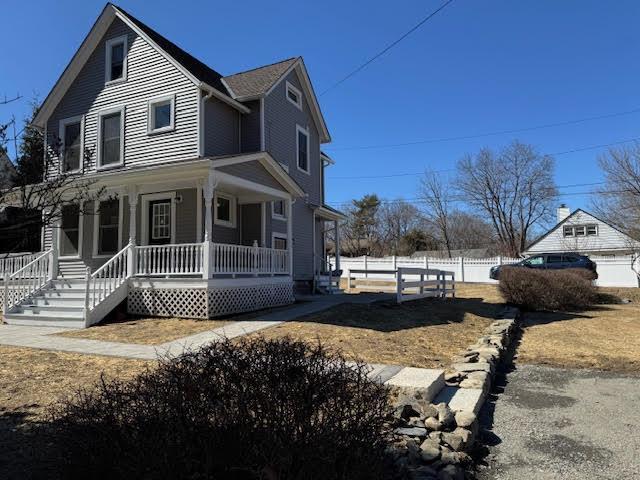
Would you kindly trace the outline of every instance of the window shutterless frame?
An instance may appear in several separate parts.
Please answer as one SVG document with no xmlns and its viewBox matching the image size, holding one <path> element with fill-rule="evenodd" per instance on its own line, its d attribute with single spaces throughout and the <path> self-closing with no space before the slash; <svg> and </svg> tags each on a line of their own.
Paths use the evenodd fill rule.
<svg viewBox="0 0 640 480">
<path fill-rule="evenodd" d="M 275 200 L 271 202 L 271 205 L 272 219 L 281 220 L 286 220 L 287 216 L 285 200 Z M 278 204 L 279 202 L 282 206 L 282 210 L 281 213 L 277 212 L 276 209 L 276 204 Z"/>
<path fill-rule="evenodd" d="M 76 254 L 69 255 L 65 255 L 60 252 L 59 259 L 78 259 L 82 258 L 83 242 L 83 230 L 84 217 L 83 210 L 84 206 L 82 201 L 80 204 L 69 203 L 65 203 L 62 208 L 67 207 L 72 207 L 77 205 L 78 211 L 78 245 Z M 61 249 L 63 230 L 62 219 L 61 217 L 57 230 L 58 231 L 53 233 L 58 235 L 58 245 Z"/>
<path fill-rule="evenodd" d="M 128 43 L 127 34 L 107 40 L 105 43 L 105 85 L 108 85 L 123 82 L 127 80 L 128 49 Z M 122 44 L 123 51 L 122 70 L 121 76 L 117 78 L 112 78 L 112 60 L 113 47 Z"/>
<path fill-rule="evenodd" d="M 236 224 L 236 199 L 234 196 L 220 192 L 216 192 L 214 198 L 214 224 L 222 226 L 231 228 L 235 228 Z M 229 220 L 220 219 L 218 216 L 218 198 L 222 198 L 228 200 L 229 204 Z"/>
<path fill-rule="evenodd" d="M 302 110 L 302 93 L 295 87 L 291 83 L 287 81 L 286 84 L 286 89 L 285 94 L 288 101 L 294 105 L 299 109 Z"/>
<path fill-rule="evenodd" d="M 75 116 L 60 120 L 59 125 L 59 138 L 62 143 L 59 154 L 59 173 L 76 173 L 81 172 L 83 168 L 84 148 L 84 115 Z M 78 168 L 69 170 L 65 169 L 66 146 L 65 143 L 67 126 L 74 124 L 79 124 L 80 134 L 80 142 L 79 151 Z"/>
<path fill-rule="evenodd" d="M 119 167 L 124 164 L 125 138 L 125 128 L 126 110 L 124 106 L 121 106 L 99 111 L 97 120 L 98 122 L 98 126 L 96 166 L 97 170 L 102 170 Z M 119 113 L 120 115 L 120 136 L 119 151 L 120 155 L 119 162 L 115 162 L 104 165 L 103 162 L 103 142 L 104 138 L 103 125 L 103 118 Z"/>
<path fill-rule="evenodd" d="M 148 104 L 147 134 L 156 134 L 175 130 L 175 94 L 167 94 L 149 99 Z M 170 109 L 168 125 L 163 126 L 156 128 L 156 121 L 157 107 L 160 107 L 168 105 Z"/>
<path fill-rule="evenodd" d="M 296 125 L 296 165 L 299 170 L 307 174 L 310 174 L 310 145 L 309 132 L 308 128 L 304 128 L 300 125 Z M 301 159 L 300 154 L 300 150 L 301 146 L 300 141 L 300 132 L 304 135 L 306 143 L 306 168 L 303 168 L 300 164 Z"/>
<path fill-rule="evenodd" d="M 94 201 L 94 211 L 93 220 L 94 224 L 93 233 L 93 258 L 110 258 L 122 248 L 123 211 L 123 196 L 120 195 L 116 198 L 111 200 L 118 202 L 118 222 L 117 226 L 118 246 L 117 250 L 112 254 L 103 254 L 99 253 L 99 245 L 100 239 L 99 237 L 101 232 L 100 223 L 101 213 L 100 208 L 100 204 L 110 200 L 98 200 Z"/>
<path fill-rule="evenodd" d="M 276 232 L 272 232 L 271 244 L 271 248 L 274 249 L 276 248 L 276 240 L 279 240 L 284 241 L 284 248 L 280 248 L 283 250 L 287 250 L 288 248 L 288 240 L 287 235 L 282 233 Z"/>
</svg>

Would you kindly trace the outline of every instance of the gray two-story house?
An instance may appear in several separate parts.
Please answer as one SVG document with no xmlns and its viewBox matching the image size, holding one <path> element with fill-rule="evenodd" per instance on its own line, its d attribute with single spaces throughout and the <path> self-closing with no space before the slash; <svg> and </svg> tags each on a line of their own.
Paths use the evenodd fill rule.
<svg viewBox="0 0 640 480">
<path fill-rule="evenodd" d="M 125 299 L 131 314 L 206 318 L 293 302 L 296 289 L 313 289 L 333 267 L 325 263 L 325 234 L 328 228 L 336 228 L 342 215 L 324 204 L 324 168 L 334 162 L 320 151 L 331 138 L 302 58 L 294 58 L 224 77 L 115 5 L 108 3 L 41 107 L 33 123 L 44 131 L 48 150 L 47 178 L 68 174 L 101 195 L 99 199 L 61 204 L 58 224 L 43 229 L 43 249 L 28 266 L 12 274 L 5 292 L 6 321 L 15 323 L 80 326 L 94 324 Z M 34 285 L 24 290 L 25 278 Z"/>
</svg>

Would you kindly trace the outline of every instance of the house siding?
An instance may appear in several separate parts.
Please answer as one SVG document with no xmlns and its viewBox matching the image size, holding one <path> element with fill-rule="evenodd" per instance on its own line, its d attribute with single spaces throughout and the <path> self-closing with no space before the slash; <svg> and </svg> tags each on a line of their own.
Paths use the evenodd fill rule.
<svg viewBox="0 0 640 480">
<path fill-rule="evenodd" d="M 240 149 L 239 126 L 239 112 L 222 101 L 215 98 L 212 98 L 204 102 L 204 156 L 214 156 L 239 153 Z"/>
<path fill-rule="evenodd" d="M 131 166 L 137 164 L 191 158 L 196 157 L 198 152 L 198 112 L 199 90 L 182 72 L 119 19 L 115 19 L 68 90 L 47 121 L 48 142 L 51 147 L 58 135 L 60 120 L 84 114 L 84 146 L 90 153 L 84 163 L 84 172 L 95 171 L 97 156 L 98 113 L 104 109 L 125 106 L 124 135 L 124 166 Z M 105 86 L 105 41 L 123 35 L 127 35 L 128 59 L 126 81 Z M 175 131 L 149 135 L 147 131 L 148 100 L 164 94 L 175 94 Z M 58 172 L 58 157 L 50 147 L 52 157 L 50 175 Z"/>
<path fill-rule="evenodd" d="M 528 254 L 551 252 L 574 251 L 588 253 L 605 253 L 611 251 L 631 251 L 633 241 L 630 238 L 604 222 L 583 211 L 577 211 L 572 214 L 564 223 L 556 228 L 539 241 L 530 247 L 526 252 Z M 586 225 L 595 223 L 598 227 L 598 235 L 594 236 L 576 237 L 564 237 L 563 232 L 563 227 L 570 225 Z"/>
<path fill-rule="evenodd" d="M 286 99 L 286 81 L 290 83 L 299 90 L 303 91 L 296 72 L 292 71 L 264 99 L 265 137 L 265 146 L 267 151 L 288 170 L 289 174 L 301 187 L 307 195 L 307 199 L 298 199 L 293 205 L 293 228 L 294 274 L 295 280 L 309 280 L 313 278 L 314 269 L 313 234 L 313 210 L 311 205 L 320 205 L 322 201 L 320 146 L 319 133 L 312 116 L 309 104 L 305 96 L 302 97 L 302 111 Z M 309 175 L 297 168 L 297 141 L 296 124 L 309 130 Z"/>
<path fill-rule="evenodd" d="M 281 184 L 257 161 L 250 161 L 237 164 L 220 167 L 218 170 L 250 181 L 282 191 L 284 190 Z"/>
<path fill-rule="evenodd" d="M 240 134 L 241 140 L 241 152 L 244 153 L 256 152 L 261 150 L 261 105 L 260 101 L 251 101 L 244 104 L 252 111 L 250 113 L 241 115 L 241 130 Z"/>
</svg>

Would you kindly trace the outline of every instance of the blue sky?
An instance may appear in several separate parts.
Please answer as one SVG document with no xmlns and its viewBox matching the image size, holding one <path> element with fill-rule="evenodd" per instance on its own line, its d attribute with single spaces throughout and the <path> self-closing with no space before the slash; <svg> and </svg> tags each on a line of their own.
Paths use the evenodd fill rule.
<svg viewBox="0 0 640 480">
<path fill-rule="evenodd" d="M 640 137 L 640 112 L 552 128 L 462 140 L 426 143 L 394 148 L 352 148 L 484 134 L 640 109 L 638 53 L 640 49 L 640 2 L 629 0 L 606 2 L 591 0 L 458 0 L 379 59 L 341 85 L 319 97 L 334 142 L 324 148 L 337 162 L 327 173 L 327 201 L 335 206 L 372 191 L 387 199 L 415 198 L 420 175 L 369 179 L 351 177 L 389 175 L 451 169 L 462 155 L 486 146 L 498 148 L 516 138 L 537 146 L 541 152 L 556 153 Z M 322 92 L 417 23 L 443 0 L 354 2 L 246 1 L 239 2 L 122 0 L 118 4 L 224 75 L 302 54 L 317 92 Z M 0 96 L 22 93 L 26 100 L 0 107 L 0 122 L 14 113 L 20 119 L 29 111 L 26 99 L 36 93 L 44 98 L 72 56 L 105 3 L 64 1 L 15 2 L 3 11 L 3 38 L 15 40 L 3 49 L 0 76 Z M 559 186 L 602 181 L 596 159 L 602 148 L 557 155 L 556 179 Z M 589 206 L 588 187 L 562 188 L 563 199 L 573 208 Z"/>
</svg>

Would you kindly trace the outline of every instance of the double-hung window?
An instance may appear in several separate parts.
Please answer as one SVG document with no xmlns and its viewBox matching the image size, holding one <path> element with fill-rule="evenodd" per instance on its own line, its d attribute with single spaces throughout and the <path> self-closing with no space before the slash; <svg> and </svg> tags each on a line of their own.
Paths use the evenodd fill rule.
<svg viewBox="0 0 640 480">
<path fill-rule="evenodd" d="M 298 169 L 308 174 L 310 173 L 309 156 L 309 134 L 308 129 L 302 127 L 298 125 L 296 127 L 296 133 L 297 141 L 296 139 L 297 149 L 297 165 Z"/>
<path fill-rule="evenodd" d="M 73 172 L 81 170 L 82 160 L 83 138 L 83 120 L 81 116 L 65 119 L 60 121 L 60 140 L 62 144 L 61 159 L 61 172 Z"/>
<path fill-rule="evenodd" d="M 272 235 L 272 247 L 273 249 L 282 250 L 287 250 L 288 247 L 287 242 L 287 238 L 285 235 L 276 233 L 274 232 Z"/>
<path fill-rule="evenodd" d="M 272 218 L 280 220 L 282 220 L 286 219 L 285 203 L 284 200 L 277 200 L 272 202 Z"/>
<path fill-rule="evenodd" d="M 236 211 L 235 198 L 231 196 L 220 193 L 216 193 L 215 198 L 215 202 L 214 223 L 222 226 L 231 227 L 235 227 L 235 213 Z"/>
<path fill-rule="evenodd" d="M 124 35 L 119 37 L 111 39 L 106 42 L 105 81 L 106 83 L 123 81 L 126 80 L 127 74 L 127 36 Z"/>
<path fill-rule="evenodd" d="M 148 133 L 158 133 L 172 130 L 174 129 L 175 107 L 175 95 L 167 95 L 165 96 L 155 98 L 149 101 L 148 110 Z"/>
<path fill-rule="evenodd" d="M 119 248 L 119 202 L 116 198 L 99 202 L 96 222 L 97 228 L 97 244 L 95 254 L 100 255 L 112 255 L 118 252 Z"/>
<path fill-rule="evenodd" d="M 111 109 L 100 112 L 98 116 L 98 168 L 105 168 L 124 164 L 124 106 L 119 108 Z"/>
<path fill-rule="evenodd" d="M 301 110 L 302 108 L 302 95 L 300 91 L 290 83 L 286 81 L 286 94 L 287 100 Z"/>
<path fill-rule="evenodd" d="M 81 233 L 81 218 L 79 205 L 75 204 L 62 205 L 59 233 L 60 234 L 59 245 L 60 255 L 64 257 L 76 257 L 80 255 Z"/>
</svg>

